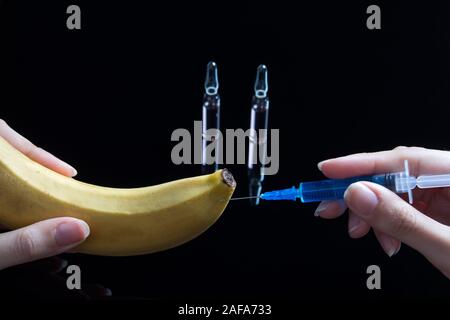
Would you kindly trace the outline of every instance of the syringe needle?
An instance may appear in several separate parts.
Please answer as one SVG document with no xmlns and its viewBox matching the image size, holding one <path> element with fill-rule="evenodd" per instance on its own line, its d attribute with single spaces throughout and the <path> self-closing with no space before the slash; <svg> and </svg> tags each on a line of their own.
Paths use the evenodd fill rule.
<svg viewBox="0 0 450 320">
<path fill-rule="evenodd" d="M 215 62 L 212 61 L 207 64 L 206 76 L 205 81 L 204 87 L 205 85 L 205 91 L 207 95 L 216 95 L 218 92 L 219 87 L 217 66 Z"/>
<path fill-rule="evenodd" d="M 257 69 L 257 73 L 254 87 L 255 97 L 258 98 L 262 99 L 267 97 L 268 85 L 268 76 L 267 67 L 264 65 L 259 65 Z"/>
<path fill-rule="evenodd" d="M 247 197 L 243 197 L 235 198 L 231 198 L 230 201 L 233 200 L 243 200 L 248 199 L 259 198 L 259 196 L 251 196 Z"/>
</svg>

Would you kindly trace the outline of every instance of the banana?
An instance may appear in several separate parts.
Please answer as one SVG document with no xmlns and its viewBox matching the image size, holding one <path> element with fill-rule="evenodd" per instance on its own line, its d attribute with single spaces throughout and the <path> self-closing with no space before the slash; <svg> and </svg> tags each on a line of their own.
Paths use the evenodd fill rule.
<svg viewBox="0 0 450 320">
<path fill-rule="evenodd" d="M 78 218 L 87 222 L 91 230 L 89 238 L 76 248 L 77 252 L 99 255 L 118 256 L 139 255 L 168 249 L 186 242 L 196 237 L 208 228 L 220 217 L 233 193 L 236 184 L 230 172 L 225 169 L 212 174 L 184 179 L 148 187 L 125 189 L 103 187 L 85 183 L 61 175 L 33 161 L 18 151 L 0 136 L 0 223 L 12 229 L 19 228 L 46 219 L 67 216 Z"/>
</svg>

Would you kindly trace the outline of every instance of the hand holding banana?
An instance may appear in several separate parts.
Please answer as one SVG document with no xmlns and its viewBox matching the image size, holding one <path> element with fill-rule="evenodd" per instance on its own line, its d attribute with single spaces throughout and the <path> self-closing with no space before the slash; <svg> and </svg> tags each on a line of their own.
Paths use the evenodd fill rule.
<svg viewBox="0 0 450 320">
<path fill-rule="evenodd" d="M 102 255 L 132 255 L 148 253 L 167 249 L 189 241 L 204 231 L 217 220 L 225 208 L 235 188 L 235 182 L 231 174 L 226 170 L 221 170 L 209 175 L 179 180 L 150 187 L 127 189 L 121 189 L 102 187 L 80 182 L 72 178 L 76 173 L 75 169 L 42 149 L 35 146 L 8 126 L 4 121 L 0 119 L 0 223 L 11 229 L 17 230 L 0 234 L 0 269 L 61 253 L 75 247 L 78 252 Z"/>
</svg>

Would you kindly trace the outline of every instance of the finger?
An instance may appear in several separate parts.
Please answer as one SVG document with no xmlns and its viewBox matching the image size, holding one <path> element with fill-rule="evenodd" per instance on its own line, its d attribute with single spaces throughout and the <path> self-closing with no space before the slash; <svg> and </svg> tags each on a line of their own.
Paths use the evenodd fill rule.
<svg viewBox="0 0 450 320">
<path fill-rule="evenodd" d="M 71 166 L 65 162 L 61 160 L 45 150 L 41 148 L 37 147 L 33 145 L 26 155 L 31 159 L 54 171 L 67 176 L 72 177 L 76 175 L 78 171 Z"/>
<path fill-rule="evenodd" d="M 0 270 L 7 267 L 55 255 L 63 252 L 77 245 L 86 239 L 89 234 L 89 227 L 85 222 L 74 218 L 55 218 L 36 223 L 32 225 L 10 232 L 0 234 Z"/>
<path fill-rule="evenodd" d="M 400 147 L 389 151 L 376 152 L 372 153 L 360 153 L 323 161 L 318 164 L 319 169 L 328 177 L 337 179 L 370 174 L 391 172 L 402 171 L 404 166 L 404 160 L 408 160 L 410 171 L 412 175 L 429 174 L 433 174 L 445 172 L 450 172 L 450 152 L 413 147 L 409 148 L 405 147 Z"/>
<path fill-rule="evenodd" d="M 390 257 L 391 257 L 396 254 L 397 254 L 401 247 L 401 242 L 398 240 L 380 231 L 376 230 L 374 230 L 375 235 L 378 241 L 386 254 Z"/>
<path fill-rule="evenodd" d="M 324 218 L 329 219 L 337 218 L 343 214 L 347 208 L 346 203 L 342 200 L 338 200 L 340 201 L 322 201 L 317 208 L 314 213 L 315 216 Z"/>
<path fill-rule="evenodd" d="M 33 160 L 52 170 L 64 175 L 71 177 L 75 176 L 77 172 L 73 167 L 46 151 L 41 148 L 37 147 L 27 139 L 18 133 L 10 127 L 5 121 L 0 119 L 0 136 L 2 137 L 9 143 L 18 150 Z"/>
<path fill-rule="evenodd" d="M 350 210 L 349 211 L 348 232 L 350 237 L 353 238 L 360 238 L 366 235 L 370 230 L 370 225 L 368 224 Z"/>
<path fill-rule="evenodd" d="M 447 261 L 450 250 L 450 228 L 434 220 L 418 211 L 391 191 L 379 185 L 368 182 L 358 182 L 351 185 L 344 194 L 345 201 L 351 210 L 375 229 L 382 232 L 403 242 L 414 248 L 433 261 Z"/>
</svg>

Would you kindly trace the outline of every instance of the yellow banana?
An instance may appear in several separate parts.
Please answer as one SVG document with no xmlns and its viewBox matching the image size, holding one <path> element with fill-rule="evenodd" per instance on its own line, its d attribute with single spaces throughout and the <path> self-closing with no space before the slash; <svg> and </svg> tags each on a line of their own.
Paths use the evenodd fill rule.
<svg viewBox="0 0 450 320">
<path fill-rule="evenodd" d="M 192 239 L 204 231 L 217 220 L 227 205 L 235 187 L 235 182 L 231 174 L 225 169 L 212 174 L 174 181 L 155 186 L 129 189 L 108 188 L 85 183 L 60 175 L 33 161 L 21 153 L 0 137 L 0 222 L 10 228 L 15 229 L 46 219 L 65 216 L 75 217 L 86 221 L 90 227 L 91 233 L 87 240 L 77 247 L 76 251 L 90 254 L 118 256 L 144 254 L 163 250 L 179 245 Z"/>
</svg>

